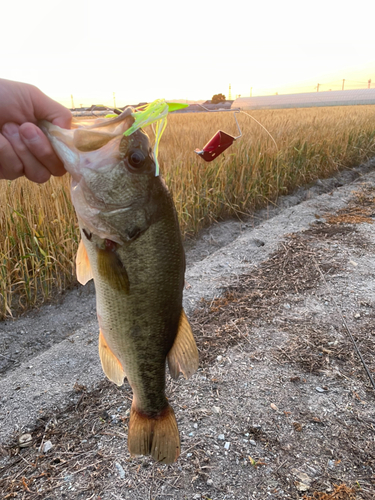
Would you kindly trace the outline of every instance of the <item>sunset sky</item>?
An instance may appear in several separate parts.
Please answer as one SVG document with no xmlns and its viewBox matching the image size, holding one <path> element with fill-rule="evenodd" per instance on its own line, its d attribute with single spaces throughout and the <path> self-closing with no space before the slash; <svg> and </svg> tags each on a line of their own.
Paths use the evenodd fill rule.
<svg viewBox="0 0 375 500">
<path fill-rule="evenodd" d="M 238 94 L 248 96 L 252 87 L 252 96 L 279 93 L 310 92 L 320 83 L 320 90 L 339 90 L 345 78 L 345 88 L 366 88 L 369 78 L 375 88 L 375 56 L 373 36 L 373 9 L 368 1 L 345 2 L 316 0 L 308 3 L 294 0 L 258 2 L 235 2 L 207 2 L 194 0 L 184 3 L 149 0 L 131 3 L 127 0 L 63 0 L 19 0 L 5 3 L 1 7 L 0 56 L 0 77 L 34 84 L 51 97 L 71 108 L 71 93 L 76 107 L 100 103 L 113 107 L 113 92 L 118 106 L 161 98 L 172 99 L 210 99 L 214 93 L 224 93 L 228 98 L 228 85 L 232 84 L 232 99 Z"/>
</svg>

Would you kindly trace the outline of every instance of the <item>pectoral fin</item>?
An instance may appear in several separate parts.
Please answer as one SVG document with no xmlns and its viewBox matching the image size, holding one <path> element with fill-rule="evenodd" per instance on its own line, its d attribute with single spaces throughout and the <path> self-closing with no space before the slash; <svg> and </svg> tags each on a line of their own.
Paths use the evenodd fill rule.
<svg viewBox="0 0 375 500">
<path fill-rule="evenodd" d="M 84 245 L 83 240 L 81 240 L 79 246 L 76 258 L 76 272 L 78 281 L 83 285 L 84 285 L 93 278 L 93 276 L 89 260 L 86 249 Z"/>
<path fill-rule="evenodd" d="M 124 379 L 126 376 L 125 372 L 119 360 L 113 353 L 109 347 L 100 329 L 99 338 L 99 353 L 103 370 L 108 379 L 120 386 L 123 384 Z"/>
<path fill-rule="evenodd" d="M 111 287 L 120 292 L 127 294 L 129 293 L 129 280 L 128 275 L 126 269 L 121 260 L 115 251 L 109 250 L 105 250 L 99 249 L 97 253 L 98 257 L 98 270 L 103 279 L 104 279 L 109 283 Z"/>
<path fill-rule="evenodd" d="M 199 364 L 199 359 L 198 350 L 193 335 L 189 322 L 184 311 L 182 309 L 178 328 L 178 332 L 173 345 L 167 356 L 169 370 L 172 378 L 177 379 L 181 371 L 186 379 L 188 378 L 196 372 Z"/>
</svg>

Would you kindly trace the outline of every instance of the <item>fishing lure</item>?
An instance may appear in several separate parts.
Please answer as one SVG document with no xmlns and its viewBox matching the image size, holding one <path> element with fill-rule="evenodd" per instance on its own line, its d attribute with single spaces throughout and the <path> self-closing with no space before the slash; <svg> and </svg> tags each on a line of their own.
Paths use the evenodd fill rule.
<svg viewBox="0 0 375 500">
<path fill-rule="evenodd" d="M 131 127 L 124 132 L 124 135 L 129 136 L 140 128 L 156 123 L 155 130 L 155 135 L 154 154 L 156 165 L 155 175 L 159 176 L 159 165 L 157 157 L 160 140 L 166 126 L 168 113 L 188 107 L 188 104 L 176 103 L 168 103 L 163 99 L 158 99 L 149 104 L 137 107 L 132 114 L 134 121 Z M 274 143 L 278 152 L 277 145 L 273 137 L 263 125 L 251 115 L 237 108 L 228 110 L 218 109 L 220 110 L 211 110 L 200 104 L 197 104 L 208 112 L 233 112 L 239 135 L 235 136 L 230 135 L 224 131 L 220 130 L 212 137 L 202 149 L 195 149 L 195 153 L 207 162 L 211 162 L 232 145 L 234 141 L 243 136 L 236 116 L 237 113 L 242 113 L 247 115 L 259 125 L 270 137 Z M 118 116 L 123 111 L 119 110 L 114 110 L 116 114 L 109 114 L 105 118 L 113 118 Z"/>
</svg>

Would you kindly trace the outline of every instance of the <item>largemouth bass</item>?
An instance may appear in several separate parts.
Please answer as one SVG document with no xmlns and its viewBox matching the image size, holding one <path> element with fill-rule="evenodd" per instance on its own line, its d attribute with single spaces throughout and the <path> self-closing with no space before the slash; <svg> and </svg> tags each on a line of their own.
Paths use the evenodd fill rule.
<svg viewBox="0 0 375 500">
<path fill-rule="evenodd" d="M 182 307 L 185 264 L 184 252 L 176 213 L 172 198 L 163 180 L 155 174 L 155 159 L 147 136 L 140 128 L 127 137 L 122 134 L 135 122 L 128 107 L 117 119 L 96 122 L 90 127 L 66 131 L 43 121 L 41 125 L 72 178 L 72 199 L 78 218 L 82 238 L 79 247 L 76 262 L 78 280 L 83 284 L 93 278 L 95 283 L 99 334 L 99 353 L 103 370 L 108 378 L 120 386 L 126 376 L 133 391 L 128 434 L 128 447 L 131 455 L 150 455 L 160 463 L 173 463 L 180 455 L 180 439 L 175 415 L 165 395 L 166 359 L 172 377 L 177 379 L 181 371 L 186 378 L 195 372 L 198 366 L 198 353 L 190 326 Z"/>
</svg>

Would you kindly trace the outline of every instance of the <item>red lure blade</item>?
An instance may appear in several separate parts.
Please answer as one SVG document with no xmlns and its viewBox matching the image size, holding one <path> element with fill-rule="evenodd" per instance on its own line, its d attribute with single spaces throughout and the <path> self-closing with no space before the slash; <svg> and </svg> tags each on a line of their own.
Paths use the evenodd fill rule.
<svg viewBox="0 0 375 500">
<path fill-rule="evenodd" d="M 213 161 L 218 156 L 229 147 L 231 146 L 236 138 L 222 131 L 218 131 L 203 148 L 202 150 L 196 149 L 195 152 L 197 154 L 203 159 L 207 162 Z"/>
</svg>

